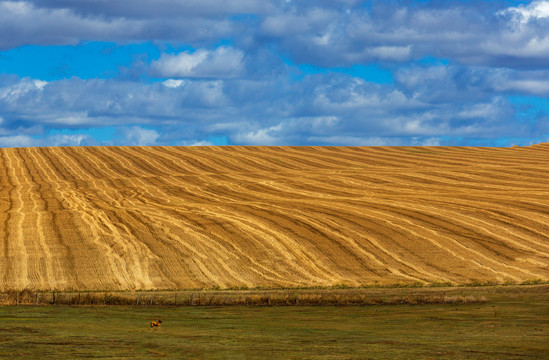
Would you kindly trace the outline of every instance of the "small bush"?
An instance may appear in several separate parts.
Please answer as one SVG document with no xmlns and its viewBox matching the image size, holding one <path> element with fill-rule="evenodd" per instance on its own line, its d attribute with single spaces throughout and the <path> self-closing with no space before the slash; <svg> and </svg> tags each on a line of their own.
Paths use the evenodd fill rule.
<svg viewBox="0 0 549 360">
<path fill-rule="evenodd" d="M 546 281 L 540 278 L 536 278 L 538 279 L 533 279 L 522 282 L 521 285 L 535 285 L 544 284 Z"/>
<path fill-rule="evenodd" d="M 452 283 L 448 281 L 444 282 L 440 281 L 434 281 L 429 284 L 430 287 L 451 287 L 453 285 Z"/>
</svg>

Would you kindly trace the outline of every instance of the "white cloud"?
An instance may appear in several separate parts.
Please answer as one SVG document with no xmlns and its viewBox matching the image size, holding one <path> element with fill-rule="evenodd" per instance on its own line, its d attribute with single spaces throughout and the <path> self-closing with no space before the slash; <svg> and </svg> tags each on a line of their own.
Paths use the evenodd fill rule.
<svg viewBox="0 0 549 360">
<path fill-rule="evenodd" d="M 40 45 L 56 45 L 77 44 L 82 41 L 155 41 L 153 40 L 199 43 L 209 40 L 215 42 L 219 37 L 230 36 L 235 30 L 233 22 L 229 18 L 231 11 L 237 11 L 247 6 L 250 11 L 262 12 L 262 7 L 260 1 L 252 0 L 243 2 L 235 0 L 226 6 L 218 6 L 210 1 L 192 1 L 158 0 L 152 7 L 149 0 L 111 1 L 82 0 L 76 1 L 37 0 L 33 1 L 0 1 L 0 42 L 0 49 L 9 49 L 29 44 Z"/>
<path fill-rule="evenodd" d="M 401 139 L 395 138 L 370 137 L 352 136 L 326 136 L 324 137 L 310 137 L 308 140 L 313 143 L 318 143 L 327 145 L 346 146 L 396 146 L 404 144 Z"/>
<path fill-rule="evenodd" d="M 511 91 L 521 93 L 532 94 L 540 96 L 549 96 L 549 80 L 539 79 L 506 79 L 506 81 L 502 81 L 498 78 L 494 83 L 494 89 L 498 91 Z"/>
<path fill-rule="evenodd" d="M 224 0 L 221 5 L 218 0 L 155 0 L 153 7 L 150 0 L 119 0 L 115 1 L 101 0 L 80 0 L 76 1 L 72 0 L 27 0 L 37 6 L 54 9 L 60 9 L 71 8 L 76 12 L 91 17 L 96 17 L 100 16 L 110 18 L 114 17 L 143 18 L 157 18 L 163 21 L 172 18 L 178 18 L 184 16 L 188 17 L 195 16 L 217 18 L 226 15 L 230 15 L 236 13 L 268 13 L 273 10 L 272 6 L 268 0 Z"/>
<path fill-rule="evenodd" d="M 271 15 L 265 18 L 261 23 L 259 31 L 262 35 L 272 37 L 283 37 L 300 35 L 310 33 L 314 33 L 313 38 L 319 42 L 319 45 L 325 45 L 330 36 L 329 32 L 334 28 L 329 25 L 336 22 L 338 14 L 330 9 L 323 9 L 319 7 L 307 8 L 301 13 L 297 13 L 295 7 L 290 7 L 288 11 L 281 11 L 276 14 Z M 320 35 L 317 33 L 323 33 Z"/>
<path fill-rule="evenodd" d="M 428 56 L 446 58 L 462 64 L 485 64 L 520 68 L 526 66 L 541 67 L 549 61 L 549 36 L 548 15 L 549 1 L 536 1 L 528 5 L 501 10 L 502 2 L 481 5 L 471 2 L 464 4 L 457 1 L 442 2 L 439 6 L 432 6 L 428 3 L 421 6 L 406 6 L 406 2 L 380 2 L 372 3 L 371 9 L 357 8 L 347 11 L 330 7 L 324 3 L 318 7 L 304 5 L 287 7 L 264 19 L 258 30 L 258 34 L 271 40 L 295 62 L 319 65 L 325 67 L 349 66 L 358 63 L 377 61 L 405 62 L 411 59 L 420 59 Z M 312 7 L 322 16 L 310 17 Z"/>
<path fill-rule="evenodd" d="M 113 36 L 119 36 L 123 34 L 127 37 L 135 30 L 130 22 L 122 18 L 110 21 L 96 17 L 83 17 L 68 9 L 48 9 L 40 8 L 26 1 L 0 1 L 0 33 L 11 35 L 0 37 L 0 49 L 4 49 L 29 44 L 75 44 L 84 39 L 107 39 Z"/>
<path fill-rule="evenodd" d="M 320 116 L 316 117 L 307 117 L 296 119 L 298 121 L 306 124 L 310 126 L 312 131 L 321 131 L 332 128 L 341 122 L 339 118 L 335 116 Z"/>
<path fill-rule="evenodd" d="M 422 146 L 440 146 L 440 138 L 431 137 L 433 138 L 428 138 L 421 141 L 420 141 L 419 145 Z"/>
<path fill-rule="evenodd" d="M 395 80 L 398 84 L 397 87 L 410 97 L 424 103 L 445 101 L 446 102 L 471 102 L 484 103 L 491 97 L 501 94 L 521 94 L 534 95 L 542 97 L 549 97 L 549 70 L 516 70 L 501 68 L 449 65 L 445 66 L 435 65 L 433 66 L 410 66 L 395 72 Z"/>
<path fill-rule="evenodd" d="M 543 118 L 536 123 L 525 123 L 506 98 L 506 92 L 514 92 L 524 82 L 532 89 L 530 82 L 539 79 L 537 91 L 543 91 L 543 79 L 547 77 L 545 71 L 521 72 L 449 65 L 435 67 L 413 66 L 396 76 L 394 84 L 375 84 L 340 73 L 308 75 L 298 82 L 288 77 L 257 81 L 237 79 L 213 80 L 191 79 L 170 79 L 163 82 L 143 83 L 116 80 L 83 80 L 75 78 L 50 82 L 39 91 L 33 79 L 0 75 L 0 107 L 2 144 L 23 146 L 48 144 L 73 145 L 93 144 L 93 138 L 78 134 L 78 128 L 114 128 L 117 134 L 111 143 L 118 145 L 146 145 L 209 144 L 209 136 L 227 138 L 229 144 L 282 145 L 371 145 L 375 144 L 412 145 L 411 137 L 419 138 L 415 144 L 429 143 L 435 145 L 436 139 L 460 136 L 471 138 L 493 138 L 497 136 L 529 137 L 534 138 L 547 133 Z M 69 136 L 48 136 L 50 129 L 72 129 Z M 503 84 L 511 84 L 513 88 L 494 88 Z M 110 141 L 104 139 L 94 142 L 99 145 Z"/>
<path fill-rule="evenodd" d="M 155 145 L 157 140 L 160 135 L 157 131 L 150 129 L 145 129 L 138 126 L 131 127 L 122 129 L 122 133 L 125 139 L 124 143 L 128 145 L 142 146 Z"/>
<path fill-rule="evenodd" d="M 501 15 L 506 15 L 508 14 L 515 17 L 515 20 L 521 22 L 519 23 L 524 24 L 528 22 L 532 19 L 549 18 L 549 1 L 534 1 L 527 5 L 521 5 L 517 7 L 511 7 L 501 11 L 497 13 Z"/>
<path fill-rule="evenodd" d="M 26 134 L 19 134 L 15 135 L 0 136 L 0 147 L 38 147 L 61 146 L 78 146 L 96 144 L 97 142 L 87 135 L 81 134 L 74 134 L 70 135 L 60 134 L 48 135 L 42 136 L 42 134 L 36 134 L 34 137 Z M 0 127 L 0 135 L 5 133 Z"/>
<path fill-rule="evenodd" d="M 49 122 L 52 123 L 66 125 L 70 126 L 86 124 L 87 123 L 91 120 L 88 116 L 87 112 L 81 112 L 77 113 L 73 113 L 67 114 L 63 116 L 59 116 L 51 118 L 51 116 Z"/>
<path fill-rule="evenodd" d="M 501 107 L 502 109 L 501 99 L 495 98 L 491 103 L 485 103 L 473 104 L 455 114 L 456 118 L 479 118 L 483 119 L 487 121 L 494 119 L 501 115 Z"/>
<path fill-rule="evenodd" d="M 201 78 L 234 78 L 239 76 L 242 72 L 244 68 L 244 54 L 241 50 L 230 47 L 221 46 L 212 51 L 204 49 L 199 49 L 193 52 L 184 51 L 176 55 L 166 54 L 162 54 L 159 60 L 153 61 L 151 65 L 152 74 L 162 77 Z"/>
<path fill-rule="evenodd" d="M 408 97 L 399 90 L 388 86 L 369 83 L 361 79 L 356 78 L 340 83 L 331 83 L 327 82 L 317 86 L 314 91 L 314 105 L 320 110 L 326 113 L 339 112 L 348 112 L 365 111 L 369 114 L 384 112 L 394 108 L 413 108 L 424 105 L 413 99 Z"/>
<path fill-rule="evenodd" d="M 282 124 L 278 124 L 270 127 L 246 132 L 234 135 L 232 139 L 237 143 L 240 143 L 252 145 L 280 145 L 284 140 L 280 133 L 283 128 Z"/>
<path fill-rule="evenodd" d="M 520 68 L 525 66 L 542 67 L 549 61 L 549 1 L 534 1 L 528 4 L 503 9 L 504 1 L 478 2 L 443 1 L 437 6 L 407 6 L 405 2 L 373 2 L 369 10 L 358 2 L 314 1 L 298 1 L 287 3 L 271 0 L 229 0 L 221 5 L 213 0 L 193 1 L 158 0 L 152 8 L 149 0 L 128 0 L 106 1 L 29 0 L 25 1 L 0 1 L 0 35 L 0 50 L 30 44 L 45 45 L 76 44 L 82 41 L 112 41 L 119 42 L 152 41 L 188 44 L 200 50 L 173 55 L 165 55 L 156 66 L 157 75 L 169 77 L 183 77 L 230 78 L 240 76 L 244 66 L 244 53 L 248 54 L 250 49 L 271 48 L 292 61 L 323 66 L 346 66 L 373 61 L 403 62 L 428 56 L 448 58 L 463 64 L 484 64 Z M 226 46 L 226 55 L 203 49 L 211 47 L 230 37 L 244 52 Z"/>
<path fill-rule="evenodd" d="M 38 142 L 33 138 L 29 136 L 23 135 L 15 135 L 13 136 L 0 136 L 0 147 L 23 147 L 38 146 Z"/>
<path fill-rule="evenodd" d="M 26 15 L 33 10 L 33 6 L 27 2 L 21 1 L 3 1 L 1 2 L 0 3 L 0 8 L 4 12 L 8 13 L 14 16 L 22 16 Z"/>
<path fill-rule="evenodd" d="M 42 143 L 47 144 L 44 146 L 79 146 L 83 145 L 85 141 L 90 140 L 89 136 L 80 134 L 68 135 L 59 134 L 46 138 Z"/>
<path fill-rule="evenodd" d="M 46 81 L 38 80 L 34 80 L 34 84 L 37 89 L 41 90 L 49 83 Z"/>
<path fill-rule="evenodd" d="M 185 83 L 185 81 L 181 79 L 169 79 L 162 82 L 163 85 L 169 88 L 177 88 L 184 85 Z"/>
<path fill-rule="evenodd" d="M 372 48 L 367 50 L 367 53 L 372 57 L 380 60 L 399 61 L 405 61 L 410 59 L 411 51 L 412 48 L 410 44 L 406 46 L 381 46 Z"/>
<path fill-rule="evenodd" d="M 211 142 L 202 140 L 203 141 L 184 141 L 179 145 L 184 146 L 211 146 L 215 145 Z"/>
<path fill-rule="evenodd" d="M 0 83 L 0 101 L 4 101 L 11 102 L 17 101 L 19 98 L 24 97 L 30 94 L 42 91 L 48 82 L 35 79 L 24 78 L 8 87 L 2 87 Z"/>
</svg>

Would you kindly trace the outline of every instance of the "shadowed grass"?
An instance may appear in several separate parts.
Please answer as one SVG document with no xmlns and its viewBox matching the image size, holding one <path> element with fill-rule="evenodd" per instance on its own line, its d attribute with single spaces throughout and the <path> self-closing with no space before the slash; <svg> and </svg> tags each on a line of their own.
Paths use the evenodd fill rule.
<svg viewBox="0 0 549 360">
<path fill-rule="evenodd" d="M 485 296 L 474 294 L 480 291 L 464 291 L 460 289 L 412 289 L 391 288 L 379 289 L 350 288 L 346 289 L 305 289 L 261 290 L 193 291 L 120 292 L 37 292 L 26 290 L 0 293 L 0 305 L 134 305 L 149 306 L 153 305 L 202 306 L 349 306 L 372 305 L 421 304 L 469 304 L 486 302 Z"/>
<path fill-rule="evenodd" d="M 488 296 L 493 296 L 499 293 L 514 294 L 529 291 L 549 292 L 549 284 L 525 285 L 486 285 L 444 287 L 440 285 L 425 287 L 416 286 L 410 287 L 399 286 L 380 288 L 369 287 L 357 288 L 344 287 L 319 288 L 269 289 L 233 289 L 135 291 L 118 291 L 114 292 L 96 291 L 79 292 L 71 291 L 37 291 L 29 290 L 0 292 L 0 305 L 131 305 L 148 306 L 153 305 L 169 306 L 173 305 L 182 306 L 330 306 L 418 304 L 473 304 L 486 302 Z"/>
<path fill-rule="evenodd" d="M 543 359 L 549 351 L 549 295 L 545 287 L 524 287 L 519 291 L 503 292 L 497 289 L 487 294 L 489 301 L 485 304 L 394 305 L 333 307 L 158 307 L 96 306 L 92 307 L 58 306 L 0 306 L 0 358 L 70 359 L 80 357 L 111 358 L 252 359 L 405 359 L 416 358 L 459 359 Z M 163 319 L 162 328 L 150 330 L 149 321 Z"/>
</svg>

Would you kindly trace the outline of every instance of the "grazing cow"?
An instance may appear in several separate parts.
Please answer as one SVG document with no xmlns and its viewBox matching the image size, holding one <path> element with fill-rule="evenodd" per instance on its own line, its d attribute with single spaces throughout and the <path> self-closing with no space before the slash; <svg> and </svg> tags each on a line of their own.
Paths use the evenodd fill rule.
<svg viewBox="0 0 549 360">
<path fill-rule="evenodd" d="M 150 326 L 152 330 L 153 327 L 157 327 L 159 328 L 162 322 L 162 320 L 157 320 L 159 321 L 151 321 Z"/>
</svg>

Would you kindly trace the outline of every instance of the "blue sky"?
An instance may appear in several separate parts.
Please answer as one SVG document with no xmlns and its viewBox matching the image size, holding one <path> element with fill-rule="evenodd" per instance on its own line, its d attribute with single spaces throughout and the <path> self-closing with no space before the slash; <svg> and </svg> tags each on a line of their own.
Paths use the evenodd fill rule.
<svg viewBox="0 0 549 360">
<path fill-rule="evenodd" d="M 428 145 L 493 146 L 527 145 L 549 141 L 549 1 L 456 1 L 255 0 L 199 1 L 155 0 L 120 0 L 115 2 L 96 0 L 38 0 L 30 1 L 0 1 L 0 147 L 90 145 Z"/>
</svg>

